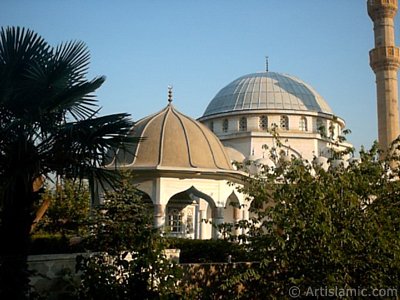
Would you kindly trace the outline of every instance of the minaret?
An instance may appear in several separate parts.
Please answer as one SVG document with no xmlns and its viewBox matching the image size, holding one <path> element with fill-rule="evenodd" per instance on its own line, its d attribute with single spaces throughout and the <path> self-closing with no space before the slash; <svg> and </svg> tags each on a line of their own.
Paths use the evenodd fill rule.
<svg viewBox="0 0 400 300">
<path fill-rule="evenodd" d="M 397 75 L 397 71 L 400 66 L 400 49 L 395 45 L 394 22 L 394 18 L 397 12 L 398 6 L 398 0 L 368 0 L 368 13 L 374 23 L 374 28 L 375 48 L 369 52 L 370 60 L 370 65 L 376 75 L 377 97 L 378 125 L 378 141 L 382 150 L 387 150 L 393 140 L 395 140 L 399 135 L 398 91 Z"/>
</svg>

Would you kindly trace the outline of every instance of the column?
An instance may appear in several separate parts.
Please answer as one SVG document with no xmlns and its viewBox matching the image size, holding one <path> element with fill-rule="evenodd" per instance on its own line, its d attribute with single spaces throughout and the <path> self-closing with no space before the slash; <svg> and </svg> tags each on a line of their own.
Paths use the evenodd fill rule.
<svg viewBox="0 0 400 300">
<path fill-rule="evenodd" d="M 155 204 L 154 207 L 154 224 L 155 228 L 162 229 L 165 225 L 165 213 L 166 205 L 160 204 Z"/>
<path fill-rule="evenodd" d="M 241 218 L 244 220 L 249 220 L 249 207 L 247 206 L 246 208 L 242 210 L 243 217 Z M 249 229 L 243 228 L 242 229 L 241 235 L 242 234 L 246 234 L 248 230 Z"/>
<path fill-rule="evenodd" d="M 235 226 L 241 219 L 241 209 L 238 207 L 233 207 L 233 222 Z M 240 234 L 240 232 L 239 228 L 235 228 L 234 231 L 234 235 L 236 236 Z"/>
<path fill-rule="evenodd" d="M 214 223 L 213 230 L 213 235 L 212 233 L 213 239 L 216 239 L 221 238 L 221 235 L 218 229 L 218 225 L 222 224 L 224 223 L 224 219 L 223 215 L 224 209 L 223 207 L 217 207 L 213 208 L 213 225 Z"/>
<path fill-rule="evenodd" d="M 201 239 L 205 239 L 206 229 L 207 224 L 204 221 L 202 221 L 207 219 L 207 212 L 206 208 L 204 209 L 199 210 L 200 214 L 200 219 L 199 238 Z"/>
</svg>

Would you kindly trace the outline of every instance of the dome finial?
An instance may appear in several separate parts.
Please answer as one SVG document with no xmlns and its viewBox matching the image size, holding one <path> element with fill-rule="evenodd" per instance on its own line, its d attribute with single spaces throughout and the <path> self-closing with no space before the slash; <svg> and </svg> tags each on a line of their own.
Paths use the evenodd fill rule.
<svg viewBox="0 0 400 300">
<path fill-rule="evenodd" d="M 174 86 L 170 85 L 168 87 L 168 100 L 169 104 L 171 104 L 173 100 L 173 92 L 172 94 L 173 87 Z"/>
<path fill-rule="evenodd" d="M 266 72 L 269 72 L 269 57 L 267 56 L 265 56 L 265 64 L 266 70 L 265 68 Z"/>
</svg>

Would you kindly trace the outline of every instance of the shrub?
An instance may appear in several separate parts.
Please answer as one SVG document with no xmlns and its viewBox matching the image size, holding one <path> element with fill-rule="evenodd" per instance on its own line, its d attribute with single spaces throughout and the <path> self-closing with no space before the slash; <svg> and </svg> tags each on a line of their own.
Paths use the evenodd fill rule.
<svg viewBox="0 0 400 300">
<path fill-rule="evenodd" d="M 180 263 L 208 263 L 227 262 L 229 254 L 231 257 L 231 261 L 234 262 L 247 261 L 246 253 L 242 245 L 224 240 L 198 240 L 174 238 L 168 238 L 167 243 L 170 248 L 176 248 L 181 250 L 180 255 Z"/>
<path fill-rule="evenodd" d="M 58 234 L 41 234 L 39 235 L 35 235 L 32 237 L 32 241 L 29 254 L 30 253 L 31 255 L 46 254 L 72 253 L 84 252 L 83 245 L 79 243 L 71 245 L 68 237 L 64 235 Z"/>
<path fill-rule="evenodd" d="M 39 220 L 34 232 L 43 233 L 50 233 L 54 234 L 58 233 L 65 234 L 82 234 L 85 232 L 85 228 L 84 224 L 89 216 L 90 204 L 90 193 L 87 184 L 65 179 L 58 182 L 56 188 L 46 187 L 44 193 L 41 194 L 41 204 L 47 202 L 49 206 L 43 218 Z"/>
<path fill-rule="evenodd" d="M 80 292 L 80 299 L 156 299 L 160 297 L 171 297 L 177 293 L 176 289 L 180 276 L 180 271 L 175 264 L 167 259 L 163 252 L 165 248 L 164 240 L 160 236 L 158 230 L 153 227 L 153 219 L 150 211 L 139 195 L 136 189 L 129 184 L 128 179 L 121 188 L 105 196 L 105 204 L 93 210 L 93 218 L 87 243 L 89 248 L 98 252 L 88 257 L 78 257 L 77 264 L 77 269 L 82 271 Z"/>
</svg>

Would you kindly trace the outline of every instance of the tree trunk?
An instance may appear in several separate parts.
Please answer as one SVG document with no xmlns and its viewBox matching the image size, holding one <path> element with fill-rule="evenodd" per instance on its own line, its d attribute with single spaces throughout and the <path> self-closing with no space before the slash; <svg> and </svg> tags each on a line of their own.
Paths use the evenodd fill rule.
<svg viewBox="0 0 400 300">
<path fill-rule="evenodd" d="M 29 276 L 27 268 L 27 257 L 29 249 L 30 239 L 30 229 L 32 221 L 32 211 L 34 196 L 29 176 L 19 174 L 12 183 L 8 186 L 4 192 L 4 198 L 2 216 L 0 250 L 1 248 L 0 287 L 0 299 L 27 299 L 29 296 Z"/>
<path fill-rule="evenodd" d="M 31 234 L 34 230 L 36 226 L 45 214 L 48 209 L 50 205 L 50 199 L 44 199 L 41 205 L 37 210 L 35 214 L 35 217 L 33 221 L 31 227 L 30 232 Z"/>
</svg>

